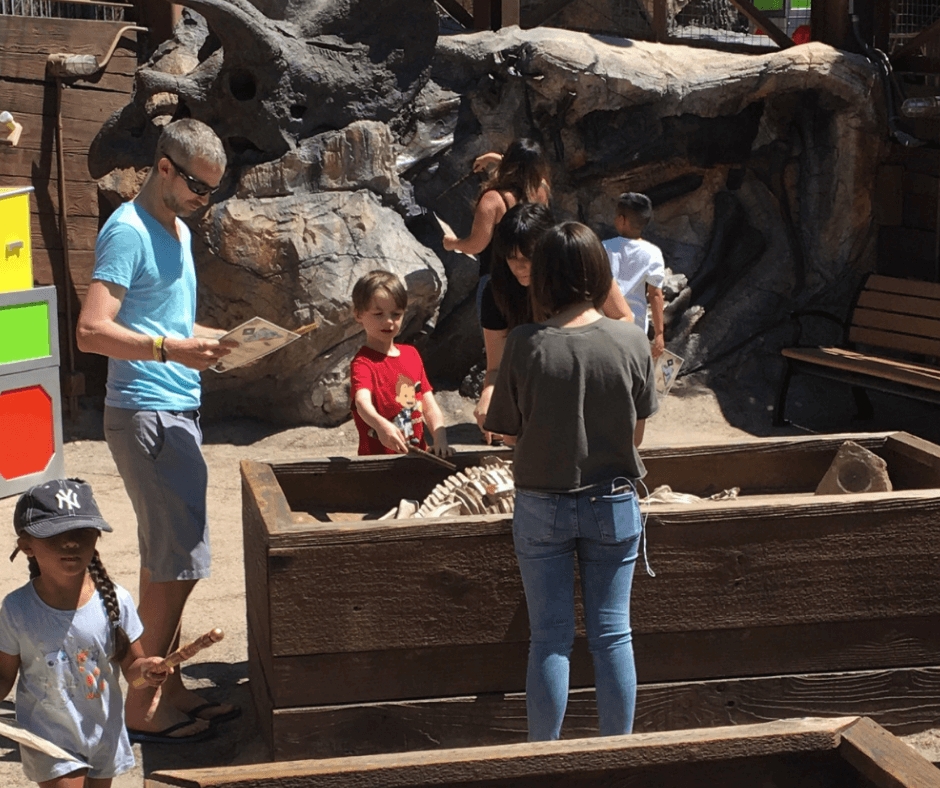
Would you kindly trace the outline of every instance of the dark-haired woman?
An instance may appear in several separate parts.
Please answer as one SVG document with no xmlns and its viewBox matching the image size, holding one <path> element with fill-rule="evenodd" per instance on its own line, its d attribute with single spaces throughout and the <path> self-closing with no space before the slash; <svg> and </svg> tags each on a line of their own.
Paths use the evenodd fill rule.
<svg viewBox="0 0 940 788">
<path fill-rule="evenodd" d="M 575 633 L 573 588 L 575 556 L 579 563 L 588 643 L 594 662 L 600 735 L 631 733 L 637 689 L 629 611 L 633 574 L 643 528 L 634 483 L 646 473 L 638 452 L 645 421 L 658 408 L 648 339 L 637 325 L 604 317 L 600 310 L 611 288 L 611 272 L 603 246 L 588 227 L 574 222 L 557 225 L 542 236 L 533 254 L 529 291 L 537 323 L 516 327 L 508 336 L 485 427 L 514 443 L 515 504 L 513 538 L 527 600 L 531 633 L 526 692 L 529 741 L 559 739 L 568 693 L 569 659 Z"/>
<path fill-rule="evenodd" d="M 483 288 L 480 301 L 480 322 L 483 330 L 486 361 L 486 370 L 482 392 L 474 413 L 486 443 L 490 444 L 496 436 L 483 427 L 509 331 L 517 326 L 533 322 L 532 309 L 528 290 L 530 279 L 532 254 L 540 238 L 554 223 L 552 213 L 548 207 L 540 203 L 522 203 L 510 209 L 498 224 L 494 233 L 491 277 Z M 633 316 L 621 292 L 612 278 L 609 293 L 602 306 L 605 316 L 633 322 Z"/>
<path fill-rule="evenodd" d="M 550 199 L 549 170 L 547 160 L 539 143 L 530 139 L 522 138 L 511 142 L 504 154 L 492 152 L 478 157 L 474 162 L 473 171 L 487 171 L 494 167 L 493 174 L 484 181 L 474 211 L 474 216 L 470 234 L 461 239 L 449 234 L 444 236 L 442 243 L 445 250 L 479 256 L 479 281 L 476 294 L 478 316 L 481 309 L 482 291 L 489 278 L 492 265 L 492 241 L 496 226 L 510 208 L 520 203 L 537 202 L 547 205 Z"/>
<path fill-rule="evenodd" d="M 482 171 L 495 162 L 495 172 L 483 183 L 474 211 L 473 224 L 469 235 L 461 240 L 452 235 L 444 235 L 443 245 L 446 250 L 462 252 L 468 254 L 481 254 L 489 247 L 496 226 L 507 210 L 518 203 L 531 202 L 549 203 L 550 193 L 548 164 L 541 147 L 536 141 L 523 138 L 511 142 L 504 154 L 487 153 L 477 158 L 474 163 L 474 171 Z M 489 258 L 481 260 L 481 274 L 488 274 Z"/>
<path fill-rule="evenodd" d="M 545 204 L 535 202 L 519 204 L 511 208 L 497 225 L 494 235 L 491 276 L 483 288 L 480 301 L 480 323 L 483 330 L 486 359 L 486 370 L 482 392 L 474 413 L 487 444 L 491 443 L 494 436 L 482 428 L 497 375 L 507 335 L 512 328 L 532 322 L 532 313 L 528 292 L 532 253 L 541 235 L 555 224 L 552 212 Z"/>
</svg>

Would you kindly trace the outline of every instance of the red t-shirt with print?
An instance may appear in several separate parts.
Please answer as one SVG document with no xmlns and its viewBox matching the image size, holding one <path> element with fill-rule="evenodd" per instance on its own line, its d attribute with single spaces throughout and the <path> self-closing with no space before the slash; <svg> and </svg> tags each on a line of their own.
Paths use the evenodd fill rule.
<svg viewBox="0 0 940 788">
<path fill-rule="evenodd" d="M 400 428 L 405 435 L 405 441 L 427 451 L 427 446 L 424 436 L 424 421 L 422 407 L 423 395 L 433 390 L 427 379 L 420 355 L 414 347 L 406 345 L 396 345 L 399 355 L 389 356 L 365 346 L 358 351 L 351 364 L 351 382 L 352 412 L 359 435 L 358 455 L 392 454 L 396 453 L 382 444 L 371 427 L 363 421 L 355 406 L 355 395 L 358 390 L 365 389 L 371 392 L 373 404 L 378 413 Z"/>
</svg>

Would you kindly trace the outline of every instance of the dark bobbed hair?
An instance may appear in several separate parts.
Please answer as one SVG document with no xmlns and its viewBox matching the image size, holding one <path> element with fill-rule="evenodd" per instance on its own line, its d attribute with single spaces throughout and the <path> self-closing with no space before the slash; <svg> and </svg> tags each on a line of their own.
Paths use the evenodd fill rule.
<svg viewBox="0 0 940 788">
<path fill-rule="evenodd" d="M 519 202 L 534 200 L 541 186 L 549 187 L 549 166 L 542 147 L 537 141 L 527 138 L 520 138 L 512 142 L 507 148 L 493 176 L 482 184 L 480 195 L 490 190 L 508 191 L 514 194 Z"/>
<path fill-rule="evenodd" d="M 651 221 L 653 214 L 653 208 L 651 200 L 647 195 L 635 192 L 625 192 L 619 196 L 616 209 L 616 214 L 634 221 L 641 230 Z"/>
<path fill-rule="evenodd" d="M 492 294 L 496 305 L 506 320 L 509 329 L 534 321 L 527 287 L 521 285 L 509 267 L 507 259 L 517 252 L 531 261 L 536 246 L 542 235 L 554 225 L 554 219 L 551 209 L 542 203 L 518 203 L 508 210 L 496 227 L 494 233 L 491 279 Z"/>
<path fill-rule="evenodd" d="M 571 305 L 589 300 L 598 310 L 605 301 L 610 291 L 612 276 L 608 257 L 600 240 L 590 228 L 578 222 L 566 222 L 552 227 L 543 234 L 534 251 L 531 281 L 529 289 L 534 319 L 538 321 L 546 320 Z"/>
<path fill-rule="evenodd" d="M 362 276 L 355 284 L 352 293 L 353 310 L 358 315 L 368 310 L 370 304 L 373 298 L 377 293 L 381 293 L 391 298 L 399 309 L 406 310 L 408 302 L 407 291 L 399 277 L 394 273 L 383 270 L 374 270 Z"/>
</svg>

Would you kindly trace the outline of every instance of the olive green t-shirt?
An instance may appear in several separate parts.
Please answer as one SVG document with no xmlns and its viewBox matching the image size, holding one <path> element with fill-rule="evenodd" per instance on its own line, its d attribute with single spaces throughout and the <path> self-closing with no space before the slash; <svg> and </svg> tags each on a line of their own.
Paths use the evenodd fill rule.
<svg viewBox="0 0 940 788">
<path fill-rule="evenodd" d="M 653 362 L 647 337 L 635 324 L 603 318 L 585 326 L 562 328 L 533 324 L 516 327 L 507 338 L 491 403 L 485 421 L 486 430 L 516 437 L 513 470 L 516 488 L 551 492 L 572 492 L 620 477 L 635 479 L 645 476 L 645 469 L 633 442 L 636 420 L 649 418 L 658 408 Z"/>
</svg>

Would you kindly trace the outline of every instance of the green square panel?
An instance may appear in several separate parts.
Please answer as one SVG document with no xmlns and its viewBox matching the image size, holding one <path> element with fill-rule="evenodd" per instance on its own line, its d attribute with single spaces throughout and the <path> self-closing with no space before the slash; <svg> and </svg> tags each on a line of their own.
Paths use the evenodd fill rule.
<svg viewBox="0 0 940 788">
<path fill-rule="evenodd" d="M 59 348 L 56 291 L 55 286 L 44 286 L 25 290 L 0 293 L 0 375 L 9 374 L 52 366 L 59 366 Z"/>
<path fill-rule="evenodd" d="M 37 303 L 13 305 L 0 308 L 0 337 L 16 338 L 16 341 L 0 341 L 0 364 L 37 359 L 48 359 L 51 351 L 48 302 L 42 301 Z"/>
</svg>

